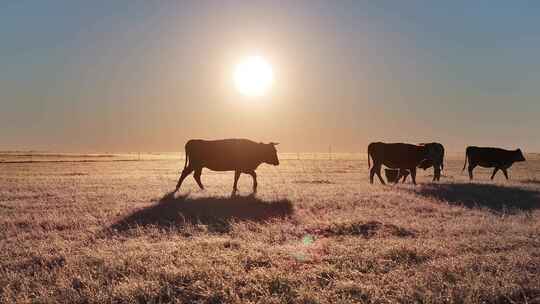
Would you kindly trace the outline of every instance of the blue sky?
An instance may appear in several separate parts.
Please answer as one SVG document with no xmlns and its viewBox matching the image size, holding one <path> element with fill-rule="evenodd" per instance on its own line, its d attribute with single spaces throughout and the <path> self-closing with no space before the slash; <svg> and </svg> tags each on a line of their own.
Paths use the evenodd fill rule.
<svg viewBox="0 0 540 304">
<path fill-rule="evenodd" d="M 280 141 L 285 151 L 325 151 L 330 144 L 337 151 L 363 151 L 370 141 L 412 142 L 439 141 L 452 151 L 462 151 L 467 144 L 523 148 L 527 151 L 540 151 L 539 126 L 540 98 L 540 3 L 535 1 L 148 1 L 1 1 L 0 9 L 0 149 L 26 149 L 76 151 L 178 151 L 189 138 L 245 137 L 267 141 Z M 251 100 L 238 94 L 231 83 L 232 70 L 237 62 L 254 53 L 269 59 L 274 68 L 275 83 L 271 93 L 260 100 Z"/>
</svg>

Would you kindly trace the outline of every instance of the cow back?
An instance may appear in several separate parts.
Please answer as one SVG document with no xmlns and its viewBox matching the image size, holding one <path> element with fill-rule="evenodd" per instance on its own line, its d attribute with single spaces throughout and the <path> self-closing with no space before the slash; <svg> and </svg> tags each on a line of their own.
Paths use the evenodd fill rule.
<svg viewBox="0 0 540 304">
<path fill-rule="evenodd" d="M 403 143 L 386 143 L 378 142 L 376 143 L 371 143 L 368 147 L 368 152 L 375 164 L 383 164 L 390 168 L 414 168 L 423 160 L 427 158 L 427 155 L 425 147 L 421 146 Z"/>
<path fill-rule="evenodd" d="M 478 164 L 485 167 L 493 167 L 498 166 L 509 165 L 516 161 L 520 156 L 522 157 L 521 151 L 517 150 L 508 150 L 500 148 L 488 147 L 483 147 L 469 146 L 466 150 L 466 154 L 468 159 L 470 163 L 474 164 Z"/>
<path fill-rule="evenodd" d="M 190 140 L 186 145 L 186 153 L 188 154 L 190 164 L 196 167 L 205 167 L 217 171 L 244 170 L 253 170 L 262 162 L 261 149 L 261 144 L 245 139 L 224 139 L 222 140 Z"/>
</svg>

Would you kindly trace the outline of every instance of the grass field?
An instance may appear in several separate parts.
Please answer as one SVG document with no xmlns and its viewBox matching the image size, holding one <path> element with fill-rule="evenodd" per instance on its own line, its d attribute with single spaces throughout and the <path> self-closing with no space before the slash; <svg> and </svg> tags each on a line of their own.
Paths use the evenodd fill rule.
<svg viewBox="0 0 540 304">
<path fill-rule="evenodd" d="M 0 156 L 0 301 L 4 303 L 383 303 L 540 303 L 540 155 L 526 154 L 528 162 L 516 164 L 510 169 L 511 181 L 506 182 L 500 171 L 494 182 L 487 181 L 491 170 L 476 169 L 476 180 L 472 184 L 461 171 L 463 155 L 449 155 L 440 184 L 430 183 L 432 171 L 420 172 L 419 186 L 369 184 L 366 156 L 361 154 L 326 155 L 306 154 L 283 154 L 280 167 L 262 165 L 259 169 L 259 194 L 251 197 L 251 177 L 242 174 L 239 185 L 240 196 L 230 197 L 234 173 L 203 172 L 202 180 L 208 190 L 199 191 L 192 177 L 188 178 L 176 197 L 168 194 L 175 186 L 183 161 L 176 155 L 61 155 L 4 153 Z"/>
</svg>

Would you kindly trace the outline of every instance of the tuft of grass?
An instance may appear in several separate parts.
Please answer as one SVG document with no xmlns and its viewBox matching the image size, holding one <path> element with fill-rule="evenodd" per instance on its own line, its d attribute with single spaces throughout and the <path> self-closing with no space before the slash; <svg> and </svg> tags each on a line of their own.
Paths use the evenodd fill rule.
<svg viewBox="0 0 540 304">
<path fill-rule="evenodd" d="M 364 238 L 371 238 L 381 234 L 400 237 L 414 237 L 416 232 L 391 224 L 384 224 L 378 221 L 358 222 L 351 222 L 333 223 L 325 227 L 319 228 L 312 228 L 308 229 L 309 232 L 325 236 L 360 236 Z"/>
<path fill-rule="evenodd" d="M 429 256 L 424 254 L 419 253 L 417 250 L 409 248 L 403 247 L 396 248 L 392 248 L 386 253 L 384 257 L 391 260 L 396 263 L 401 264 L 420 264 L 425 262 L 429 260 Z"/>
<path fill-rule="evenodd" d="M 316 180 L 297 180 L 293 181 L 293 183 L 298 184 L 333 184 L 333 182 L 328 180 L 320 179 Z"/>
</svg>

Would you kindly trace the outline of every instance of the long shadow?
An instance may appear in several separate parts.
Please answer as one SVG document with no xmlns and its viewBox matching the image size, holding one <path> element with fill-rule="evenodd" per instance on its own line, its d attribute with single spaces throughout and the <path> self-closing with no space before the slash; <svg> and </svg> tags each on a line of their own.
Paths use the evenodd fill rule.
<svg viewBox="0 0 540 304">
<path fill-rule="evenodd" d="M 412 190 L 417 194 L 426 197 L 434 198 L 445 201 L 451 204 L 464 206 L 470 208 L 486 208 L 492 211 L 497 212 L 505 211 L 511 213 L 518 211 L 523 211 L 532 210 L 540 208 L 540 192 L 511 186 L 506 186 L 487 184 L 465 183 L 451 183 L 447 184 L 434 184 L 426 185 L 418 189 Z"/>
<path fill-rule="evenodd" d="M 164 228 L 181 228 L 188 224 L 202 224 L 207 225 L 209 231 L 223 233 L 229 232 L 231 227 L 230 222 L 234 220 L 247 221 L 266 221 L 275 218 L 283 218 L 289 216 L 293 213 L 293 205 L 289 200 L 285 199 L 270 201 L 264 201 L 252 195 L 248 196 L 214 197 L 190 198 L 186 196 L 175 197 L 171 192 L 159 200 L 155 205 L 136 211 L 113 224 L 110 228 L 119 231 L 124 231 L 136 226 L 156 226 Z"/>
</svg>

